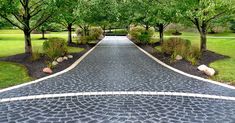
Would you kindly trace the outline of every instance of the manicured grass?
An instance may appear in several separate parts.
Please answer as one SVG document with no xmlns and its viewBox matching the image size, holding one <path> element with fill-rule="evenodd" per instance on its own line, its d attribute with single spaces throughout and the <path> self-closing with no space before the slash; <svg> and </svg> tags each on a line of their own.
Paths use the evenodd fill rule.
<svg viewBox="0 0 235 123">
<path fill-rule="evenodd" d="M 18 30 L 12 30 L 12 33 L 11 30 L 0 30 L 0 57 L 5 57 L 14 55 L 24 53 L 24 36 L 22 32 Z M 42 45 L 44 41 L 45 40 L 38 40 L 41 38 L 41 34 L 32 34 L 32 41 L 33 51 L 43 52 L 42 51 Z M 56 37 L 67 38 L 67 32 L 58 32 L 54 33 L 46 34 L 47 39 L 48 38 L 52 37 Z M 69 47 L 69 52 L 73 53 L 78 52 L 80 52 L 85 49 L 79 48 Z"/>
<path fill-rule="evenodd" d="M 28 74 L 27 69 L 23 66 L 19 64 L 6 62 L 0 62 L 0 89 L 1 89 L 12 86 L 24 83 L 25 82 L 27 82 L 31 80 L 31 79 Z"/>
<path fill-rule="evenodd" d="M 207 44 L 208 50 L 214 51 L 215 52 L 219 54 L 229 56 L 230 58 L 218 61 L 216 61 L 210 64 L 210 66 L 218 71 L 218 75 L 215 75 L 217 76 L 210 78 L 217 81 L 226 82 L 230 84 L 234 84 L 235 86 L 235 75 L 234 77 L 235 71 L 235 33 L 221 33 L 219 34 L 209 34 L 208 36 L 208 40 Z M 200 38 L 198 33 L 187 32 L 183 32 L 182 38 L 187 39 L 191 41 L 192 45 L 197 46 L 199 46 L 200 42 Z M 227 37 L 231 37 L 232 38 L 227 38 Z M 159 50 L 159 47 L 156 48 Z M 167 36 L 171 36 L 173 35 L 169 35 Z"/>
</svg>

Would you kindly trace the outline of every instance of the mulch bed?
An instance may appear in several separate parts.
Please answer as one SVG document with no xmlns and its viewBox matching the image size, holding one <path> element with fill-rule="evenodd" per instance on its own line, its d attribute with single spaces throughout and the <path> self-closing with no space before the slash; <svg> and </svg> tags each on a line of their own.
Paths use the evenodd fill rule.
<svg viewBox="0 0 235 123">
<path fill-rule="evenodd" d="M 178 62 L 170 62 L 171 60 L 171 56 L 167 55 L 155 50 L 154 47 L 157 45 L 148 45 L 136 44 L 146 51 L 151 54 L 158 59 L 167 64 L 175 68 L 187 73 L 197 76 L 205 78 L 209 78 L 210 77 L 206 75 L 202 72 L 198 70 L 197 69 L 198 66 L 203 64 L 209 66 L 209 64 L 215 61 L 225 59 L 230 57 L 222 55 L 211 51 L 205 51 L 201 57 L 201 58 L 198 62 L 199 65 L 195 66 L 191 65 L 188 61 L 184 60 L 176 61 Z"/>
<path fill-rule="evenodd" d="M 16 55 L 3 58 L 0 58 L 0 61 L 11 62 L 13 62 L 21 64 L 25 66 L 28 70 L 29 75 L 33 78 L 36 79 L 37 79 L 44 77 L 49 75 L 44 73 L 41 71 L 47 66 L 46 64 L 47 58 L 44 56 L 39 59 L 40 60 L 35 61 L 31 61 L 30 59 L 30 55 L 26 54 L 20 54 Z M 93 45 L 79 45 L 80 48 L 84 48 L 85 50 L 79 53 L 71 53 L 72 56 L 73 54 L 73 59 L 70 59 L 59 64 L 53 69 L 53 73 L 56 73 L 61 71 L 67 68 L 73 64 L 76 61 L 83 55 L 93 47 L 95 46 L 95 44 Z M 76 46 L 77 48 L 77 45 Z"/>
</svg>

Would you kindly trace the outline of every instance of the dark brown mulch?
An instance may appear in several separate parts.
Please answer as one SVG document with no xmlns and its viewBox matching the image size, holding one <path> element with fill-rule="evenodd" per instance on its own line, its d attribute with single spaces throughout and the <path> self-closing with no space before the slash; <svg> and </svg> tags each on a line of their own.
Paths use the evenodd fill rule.
<svg viewBox="0 0 235 123">
<path fill-rule="evenodd" d="M 197 69 L 198 66 L 204 64 L 208 66 L 211 63 L 215 61 L 225 59 L 230 57 L 222 55 L 211 51 L 205 51 L 201 57 L 201 59 L 199 61 L 198 65 L 194 66 L 190 64 L 190 63 L 185 60 L 183 60 L 175 62 L 171 62 L 171 56 L 167 55 L 157 51 L 152 47 L 154 46 L 148 45 L 138 45 L 146 51 L 154 56 L 163 62 L 175 68 L 190 74 L 201 77 L 206 78 L 208 78 L 208 76 L 198 70 Z"/>
<path fill-rule="evenodd" d="M 31 61 L 30 59 L 30 55 L 26 54 L 19 54 L 17 55 L 11 56 L 3 58 L 0 58 L 0 61 L 13 62 L 18 63 L 23 65 L 28 69 L 29 75 L 35 79 L 41 78 L 47 76 L 49 75 L 44 73 L 43 74 L 42 70 L 45 66 L 46 68 L 46 63 L 47 59 L 44 56 L 39 59 L 40 60 L 35 61 Z M 74 58 L 63 62 L 58 65 L 53 69 L 53 73 L 56 73 L 61 71 L 67 68 L 71 65 L 83 55 L 95 45 L 82 45 L 78 47 L 85 48 L 85 50 L 79 53 L 72 53 L 71 56 L 72 54 Z"/>
</svg>

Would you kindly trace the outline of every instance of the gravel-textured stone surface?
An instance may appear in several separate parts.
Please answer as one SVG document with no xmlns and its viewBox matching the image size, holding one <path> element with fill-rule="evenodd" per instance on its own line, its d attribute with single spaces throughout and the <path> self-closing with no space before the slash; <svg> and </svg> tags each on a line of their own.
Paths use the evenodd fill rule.
<svg viewBox="0 0 235 123">
<path fill-rule="evenodd" d="M 48 79 L 44 81 L 1 93 L 0 94 L 0 98 L 18 97 L 23 96 L 31 95 L 52 94 L 65 93 L 88 92 L 115 91 L 147 91 L 170 92 L 178 92 L 197 93 L 202 94 L 217 95 L 230 96 L 235 97 L 235 90 L 224 87 L 184 76 L 162 66 L 143 53 L 138 49 L 125 37 L 106 37 L 98 47 L 92 52 L 76 67 L 72 70 L 68 72 L 54 78 Z"/>
<path fill-rule="evenodd" d="M 19 101 L 7 103 L 0 103 L 0 122 L 28 122 L 35 123 L 39 122 L 44 123 L 56 122 L 79 123 L 157 123 L 155 122 L 164 123 L 175 123 L 179 122 L 192 123 L 235 123 L 235 103 L 232 101 L 216 100 L 212 99 L 188 97 L 164 96 L 142 96 L 138 95 L 120 96 L 89 96 L 69 97 L 53 98 L 37 100 Z"/>
</svg>

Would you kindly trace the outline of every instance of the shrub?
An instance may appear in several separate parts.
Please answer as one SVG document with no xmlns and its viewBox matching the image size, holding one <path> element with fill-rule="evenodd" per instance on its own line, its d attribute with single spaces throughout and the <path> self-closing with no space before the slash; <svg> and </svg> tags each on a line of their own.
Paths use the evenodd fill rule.
<svg viewBox="0 0 235 123">
<path fill-rule="evenodd" d="M 136 43 L 148 43 L 150 42 L 152 37 L 153 37 L 154 32 L 155 31 L 151 29 L 147 31 L 146 32 L 145 28 L 141 27 L 134 27 L 133 29 L 132 27 L 129 33 L 131 37 L 135 42 L 136 40 Z"/>
<path fill-rule="evenodd" d="M 87 44 L 89 41 L 90 36 L 80 36 L 78 42 L 78 44 Z"/>
<path fill-rule="evenodd" d="M 201 53 L 199 49 L 200 48 L 192 47 L 191 47 L 189 51 L 187 53 L 186 57 L 185 57 L 187 61 L 188 61 L 193 65 L 197 65 L 198 61 L 199 58 L 200 60 L 201 54 Z"/>
<path fill-rule="evenodd" d="M 49 39 L 43 43 L 43 50 L 45 54 L 49 59 L 50 57 L 50 60 L 53 60 L 58 57 L 63 56 L 67 54 L 68 50 L 66 42 L 63 38 L 51 38 Z"/>
<path fill-rule="evenodd" d="M 166 53 L 167 54 L 172 55 L 174 53 L 178 55 L 185 56 L 185 52 L 186 54 L 189 49 L 191 45 L 190 41 L 189 40 L 185 40 L 180 38 L 171 38 L 163 42 L 162 47 L 162 52 Z"/>
<path fill-rule="evenodd" d="M 91 28 L 90 33 L 90 38 L 93 40 L 98 40 L 102 35 L 103 37 L 103 32 L 102 28 L 98 27 L 93 27 L 95 28 Z"/>
<path fill-rule="evenodd" d="M 30 59 L 32 61 L 36 61 L 40 59 L 41 57 L 41 55 L 37 49 L 36 51 L 32 53 L 32 55 Z"/>
<path fill-rule="evenodd" d="M 200 50 L 198 49 L 200 48 L 192 47 L 190 41 L 188 40 L 183 39 L 179 38 L 171 38 L 169 39 L 164 42 L 163 41 L 162 47 L 161 49 L 163 53 L 170 55 L 171 55 L 172 60 L 175 60 L 175 57 L 178 55 L 180 55 L 188 61 L 193 65 L 196 65 L 199 58 L 200 58 L 201 54 Z"/>
</svg>

